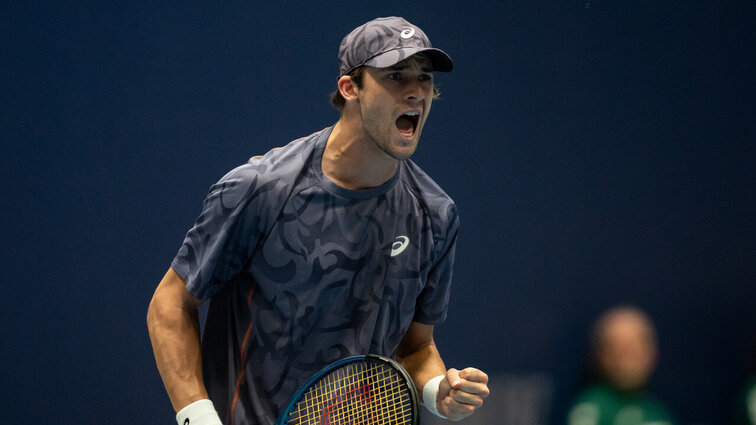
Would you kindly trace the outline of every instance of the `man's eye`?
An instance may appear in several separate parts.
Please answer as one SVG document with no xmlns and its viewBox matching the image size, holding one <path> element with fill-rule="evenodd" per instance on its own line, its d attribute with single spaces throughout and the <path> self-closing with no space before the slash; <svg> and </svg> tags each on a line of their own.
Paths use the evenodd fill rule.
<svg viewBox="0 0 756 425">
<path fill-rule="evenodd" d="M 419 76 L 420 81 L 427 82 L 425 81 L 430 81 L 432 80 L 432 76 L 428 74 L 423 74 Z"/>
<path fill-rule="evenodd" d="M 401 78 L 401 73 L 397 72 L 393 72 L 395 73 L 389 73 L 387 77 L 391 80 L 400 80 Z"/>
</svg>

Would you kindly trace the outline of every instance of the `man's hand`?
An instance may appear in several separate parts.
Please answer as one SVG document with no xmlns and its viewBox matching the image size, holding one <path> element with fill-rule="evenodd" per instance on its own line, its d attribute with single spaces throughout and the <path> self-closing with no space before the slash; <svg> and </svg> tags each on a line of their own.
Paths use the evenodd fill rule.
<svg viewBox="0 0 756 425">
<path fill-rule="evenodd" d="M 488 380 L 488 376 L 483 372 L 472 367 L 468 367 L 460 371 L 453 368 L 448 370 L 445 377 L 439 384 L 439 390 L 437 394 L 436 401 L 437 411 L 449 419 L 455 421 L 460 420 L 470 415 L 483 404 L 483 399 L 489 395 Z"/>
</svg>

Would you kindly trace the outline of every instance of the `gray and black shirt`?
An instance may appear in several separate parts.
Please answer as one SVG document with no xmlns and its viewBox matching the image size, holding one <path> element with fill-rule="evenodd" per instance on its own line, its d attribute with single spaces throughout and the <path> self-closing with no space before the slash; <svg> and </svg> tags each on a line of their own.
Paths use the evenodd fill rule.
<svg viewBox="0 0 756 425">
<path fill-rule="evenodd" d="M 322 174 L 321 160 L 331 127 L 273 150 L 235 169 L 211 187 L 200 216 L 188 233 L 171 267 L 187 282 L 187 289 L 198 298 L 211 300 L 202 338 L 203 372 L 207 389 L 225 425 L 271 425 L 299 387 L 326 364 L 351 355 L 372 353 L 391 357 L 412 321 L 432 325 L 445 320 L 459 220 L 454 202 L 411 160 L 401 161 L 394 176 L 379 187 L 357 191 L 341 188 Z"/>
</svg>

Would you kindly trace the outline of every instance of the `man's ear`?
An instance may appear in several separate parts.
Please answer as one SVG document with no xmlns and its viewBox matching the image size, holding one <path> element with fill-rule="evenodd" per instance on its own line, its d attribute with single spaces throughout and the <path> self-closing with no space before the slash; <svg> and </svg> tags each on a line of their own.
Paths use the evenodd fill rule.
<svg viewBox="0 0 756 425">
<path fill-rule="evenodd" d="M 338 89 L 343 98 L 347 101 L 354 100 L 358 98 L 359 89 L 355 83 L 350 76 L 342 76 L 338 81 Z"/>
</svg>

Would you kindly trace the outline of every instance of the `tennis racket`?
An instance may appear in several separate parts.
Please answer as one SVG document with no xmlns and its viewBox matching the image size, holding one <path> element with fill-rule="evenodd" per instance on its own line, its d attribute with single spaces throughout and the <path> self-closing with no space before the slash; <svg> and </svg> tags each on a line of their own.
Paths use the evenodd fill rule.
<svg viewBox="0 0 756 425">
<path fill-rule="evenodd" d="M 395 361 L 381 356 L 373 355 L 360 355 L 339 360 L 327 366 L 316 374 L 304 385 L 300 388 L 278 420 L 276 425 L 417 425 L 419 421 L 418 398 L 415 387 L 408 373 Z"/>
</svg>

